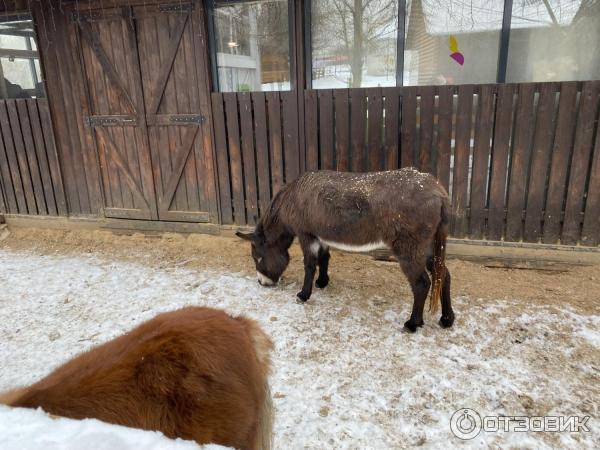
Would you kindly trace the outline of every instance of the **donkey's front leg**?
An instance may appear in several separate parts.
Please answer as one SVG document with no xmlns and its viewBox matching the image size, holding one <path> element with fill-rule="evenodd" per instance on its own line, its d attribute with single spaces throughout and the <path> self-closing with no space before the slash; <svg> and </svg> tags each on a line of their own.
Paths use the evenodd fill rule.
<svg viewBox="0 0 600 450">
<path fill-rule="evenodd" d="M 301 291 L 297 295 L 298 299 L 303 302 L 307 301 L 310 297 L 312 293 L 313 282 L 316 271 L 318 259 L 318 251 L 319 241 L 312 236 L 304 235 L 299 236 L 299 241 L 303 252 L 304 262 L 304 269 L 305 273 L 303 286 Z"/>
<path fill-rule="evenodd" d="M 318 257 L 319 275 L 315 283 L 318 288 L 324 288 L 329 284 L 328 268 L 330 257 L 330 255 L 328 247 L 322 244 L 321 245 L 319 251 Z"/>
</svg>

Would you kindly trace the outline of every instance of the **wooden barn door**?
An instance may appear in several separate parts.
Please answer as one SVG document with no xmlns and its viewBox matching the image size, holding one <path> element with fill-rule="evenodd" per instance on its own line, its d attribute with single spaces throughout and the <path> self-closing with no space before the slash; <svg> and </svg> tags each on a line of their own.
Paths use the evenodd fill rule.
<svg viewBox="0 0 600 450">
<path fill-rule="evenodd" d="M 103 189 L 104 207 L 106 217 L 154 220 L 158 218 L 145 114 L 135 30 L 126 9 L 118 8 L 92 13 L 75 13 L 81 44 L 81 56 L 88 92 L 89 116 L 85 118 L 87 125 L 93 129 L 98 152 Z"/>
<path fill-rule="evenodd" d="M 208 207 L 209 197 L 206 186 L 206 175 L 210 170 L 210 146 L 205 145 L 204 133 L 208 127 L 202 127 L 208 114 L 202 111 L 200 94 L 203 72 L 199 70 L 202 59 L 200 55 L 201 37 L 199 14 L 196 3 L 178 1 L 170 4 L 146 5 L 134 7 L 137 29 L 141 72 L 143 81 L 145 105 L 157 197 L 158 215 L 163 220 L 204 222 L 209 220 Z"/>
<path fill-rule="evenodd" d="M 209 205 L 216 205 L 215 192 L 208 184 L 212 177 L 212 151 L 207 107 L 209 96 L 206 72 L 203 67 L 201 19 L 198 2 L 177 1 L 157 3 L 132 1 L 132 6 L 92 11 L 83 10 L 75 16 L 80 32 L 84 71 L 86 75 L 91 112 L 87 120 L 95 132 L 103 183 L 106 217 L 112 217 L 173 221 L 209 222 Z"/>
</svg>

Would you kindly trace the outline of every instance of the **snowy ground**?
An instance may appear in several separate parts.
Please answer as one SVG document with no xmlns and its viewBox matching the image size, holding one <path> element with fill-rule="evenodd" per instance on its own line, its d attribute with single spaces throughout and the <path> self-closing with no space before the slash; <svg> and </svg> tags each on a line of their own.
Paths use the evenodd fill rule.
<svg viewBox="0 0 600 450">
<path fill-rule="evenodd" d="M 0 406 L 0 448 L 9 450 L 163 450 L 227 450 L 226 447 L 214 445 L 199 446 L 194 441 L 172 440 L 167 438 L 159 432 L 144 431 L 105 423 L 94 419 L 74 420 L 63 418 L 51 418 L 42 411 Z"/>
<path fill-rule="evenodd" d="M 452 330 L 442 330 L 431 317 L 416 335 L 404 333 L 401 325 L 409 315 L 410 298 L 383 286 L 376 295 L 365 296 L 361 291 L 332 280 L 334 287 L 315 292 L 310 302 L 303 306 L 293 302 L 300 281 L 292 276 L 274 289 L 260 287 L 253 276 L 173 264 L 130 262 L 100 254 L 46 254 L 33 250 L 0 249 L 0 391 L 33 382 L 75 354 L 116 336 L 160 312 L 188 305 L 205 305 L 223 308 L 234 314 L 243 313 L 258 320 L 276 343 L 275 370 L 271 383 L 276 408 L 275 449 L 357 449 L 477 447 L 596 448 L 600 439 L 600 316 L 566 306 L 535 304 L 514 300 L 475 301 L 465 296 L 455 298 L 457 320 Z M 590 416 L 588 433 L 482 433 L 470 441 L 459 440 L 451 434 L 449 422 L 454 410 L 469 407 L 483 415 L 534 416 Z M 0 448 L 5 437 L 6 429 L 0 432 Z"/>
</svg>

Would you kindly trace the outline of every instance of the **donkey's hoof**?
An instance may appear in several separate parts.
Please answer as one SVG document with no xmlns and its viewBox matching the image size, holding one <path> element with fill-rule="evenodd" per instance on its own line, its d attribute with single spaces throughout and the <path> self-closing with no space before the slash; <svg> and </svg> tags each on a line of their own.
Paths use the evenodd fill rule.
<svg viewBox="0 0 600 450">
<path fill-rule="evenodd" d="M 318 278 L 315 283 L 315 286 L 318 288 L 322 289 L 326 287 L 328 285 L 329 281 L 329 277 L 328 276 L 323 278 Z"/>
<path fill-rule="evenodd" d="M 454 314 L 452 314 L 448 316 L 442 316 L 440 319 L 439 323 L 442 328 L 448 328 L 452 327 L 455 318 Z"/>
<path fill-rule="evenodd" d="M 418 327 L 422 327 L 424 323 L 423 321 L 419 322 L 418 323 L 411 320 L 407 320 L 409 321 L 405 322 L 404 327 L 413 333 L 416 332 L 416 331 Z"/>
<path fill-rule="evenodd" d="M 307 294 L 302 291 L 297 294 L 298 303 L 304 303 L 310 298 L 310 294 Z"/>
</svg>

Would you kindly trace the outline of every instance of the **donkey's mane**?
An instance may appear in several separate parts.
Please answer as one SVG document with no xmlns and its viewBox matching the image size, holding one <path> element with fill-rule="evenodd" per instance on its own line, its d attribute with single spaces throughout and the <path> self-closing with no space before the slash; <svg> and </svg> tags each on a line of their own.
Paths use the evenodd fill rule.
<svg viewBox="0 0 600 450">
<path fill-rule="evenodd" d="M 279 223 L 279 215 L 282 208 L 285 203 L 284 198 L 289 190 L 289 185 L 281 189 L 275 196 L 271 202 L 266 212 L 259 222 L 259 226 L 262 227 L 263 231 L 270 228 L 275 225 Z"/>
</svg>

